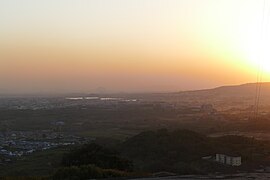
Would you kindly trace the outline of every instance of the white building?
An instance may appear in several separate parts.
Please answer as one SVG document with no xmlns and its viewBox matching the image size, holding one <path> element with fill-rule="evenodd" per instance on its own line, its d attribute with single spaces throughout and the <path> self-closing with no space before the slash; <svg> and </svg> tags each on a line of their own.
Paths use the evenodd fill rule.
<svg viewBox="0 0 270 180">
<path fill-rule="evenodd" d="M 216 154 L 216 156 L 215 161 L 220 163 L 232 166 L 241 166 L 242 162 L 242 161 L 240 156 L 230 156 L 222 154 Z"/>
</svg>

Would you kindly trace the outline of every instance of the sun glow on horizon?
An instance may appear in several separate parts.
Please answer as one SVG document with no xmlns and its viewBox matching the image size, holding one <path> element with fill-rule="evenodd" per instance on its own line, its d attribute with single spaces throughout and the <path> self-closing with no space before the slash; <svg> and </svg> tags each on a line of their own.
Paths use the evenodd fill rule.
<svg viewBox="0 0 270 180">
<path fill-rule="evenodd" d="M 247 46 L 249 46 L 248 50 L 247 55 L 248 60 L 252 63 L 255 68 L 255 70 L 261 71 L 269 76 L 270 74 L 270 36 L 270 32 L 268 32 L 268 28 L 267 27 L 266 33 L 261 35 L 262 36 L 255 41 L 254 41 L 246 45 Z M 255 35 L 257 35 L 256 33 Z"/>
<path fill-rule="evenodd" d="M 261 73 L 269 78 L 270 76 L 270 27 L 269 29 L 270 21 L 270 3 L 267 1 L 265 1 L 265 6 L 263 7 L 261 12 L 257 13 L 257 22 L 249 25 L 248 27 L 242 28 L 242 34 L 244 38 L 242 38 L 240 45 L 242 48 L 242 54 L 252 69 L 252 71 L 259 71 L 256 73 Z M 252 14 L 246 19 L 251 19 L 254 14 Z"/>
<path fill-rule="evenodd" d="M 173 91 L 181 89 L 194 89 L 218 86 L 224 84 L 238 84 L 250 82 L 255 82 L 258 66 L 262 68 L 266 78 L 270 79 L 269 31 L 270 17 L 270 0 L 266 4 L 265 19 L 262 32 L 261 24 L 263 16 L 263 0 L 142 0 L 115 0 L 114 3 L 104 0 L 87 0 L 73 1 L 69 0 L 47 1 L 28 0 L 24 2 L 19 0 L 10 0 L 8 1 L 0 1 L 0 52 L 0 93 L 2 87 L 8 91 L 16 89 L 27 91 L 49 89 L 72 90 L 91 90 L 97 87 L 107 87 L 114 90 L 133 91 L 141 90 L 153 91 L 157 89 L 164 91 Z M 33 84 L 37 84 L 36 90 Z"/>
</svg>

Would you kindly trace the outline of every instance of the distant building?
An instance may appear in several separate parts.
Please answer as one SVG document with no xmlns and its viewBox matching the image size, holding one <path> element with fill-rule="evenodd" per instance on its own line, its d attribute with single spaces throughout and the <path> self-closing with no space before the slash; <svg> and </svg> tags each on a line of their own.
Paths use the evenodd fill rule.
<svg viewBox="0 0 270 180">
<path fill-rule="evenodd" d="M 223 154 L 216 154 L 216 156 L 215 161 L 220 163 L 232 166 L 241 166 L 242 162 L 242 160 L 240 156 L 230 156 Z"/>
<path fill-rule="evenodd" d="M 211 114 L 218 112 L 216 111 L 218 110 L 214 109 L 212 104 L 203 104 L 203 106 L 202 104 L 200 108 L 201 112 Z"/>
<path fill-rule="evenodd" d="M 65 124 L 66 123 L 62 121 L 59 121 L 55 122 L 55 125 L 58 126 L 64 126 Z"/>
<path fill-rule="evenodd" d="M 57 121 L 57 122 L 50 123 L 53 125 L 52 128 L 54 131 L 61 132 L 62 131 L 62 127 L 65 126 L 65 122 L 61 121 Z"/>
</svg>

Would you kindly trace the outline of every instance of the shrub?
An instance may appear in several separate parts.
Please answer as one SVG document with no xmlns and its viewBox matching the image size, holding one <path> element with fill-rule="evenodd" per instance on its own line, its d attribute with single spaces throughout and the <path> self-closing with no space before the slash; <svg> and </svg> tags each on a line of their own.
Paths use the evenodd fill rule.
<svg viewBox="0 0 270 180">
<path fill-rule="evenodd" d="M 97 167 L 94 165 L 85 165 L 83 166 L 77 166 L 65 167 L 58 169 L 58 171 L 53 175 L 53 179 L 56 180 L 63 180 L 61 179 L 70 180 L 80 180 L 96 178 L 110 178 L 115 177 L 113 178 L 120 177 L 125 177 L 129 176 L 129 173 L 122 171 L 111 169 L 104 169 Z"/>
</svg>

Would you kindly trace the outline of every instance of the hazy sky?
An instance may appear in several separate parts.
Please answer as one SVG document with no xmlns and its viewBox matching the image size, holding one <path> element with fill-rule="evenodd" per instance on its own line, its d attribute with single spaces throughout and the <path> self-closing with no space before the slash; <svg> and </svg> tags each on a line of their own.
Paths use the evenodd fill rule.
<svg viewBox="0 0 270 180">
<path fill-rule="evenodd" d="M 237 84 L 256 81 L 258 63 L 264 67 L 264 81 L 269 80 L 270 64 L 270 57 L 266 48 L 269 41 L 268 25 L 270 18 L 270 1 L 266 0 L 264 7 L 264 0 L 23 0 L 0 0 L 0 93 L 49 92 L 91 92 L 101 87 L 114 92 L 173 91 L 213 87 L 226 84 Z"/>
</svg>

